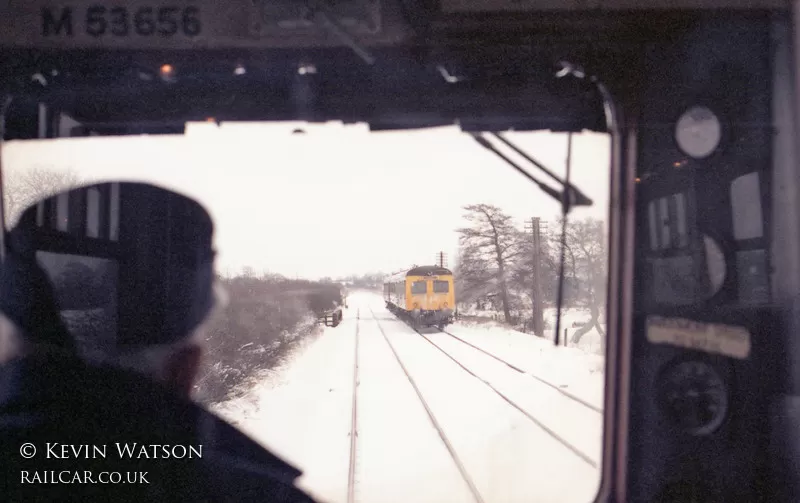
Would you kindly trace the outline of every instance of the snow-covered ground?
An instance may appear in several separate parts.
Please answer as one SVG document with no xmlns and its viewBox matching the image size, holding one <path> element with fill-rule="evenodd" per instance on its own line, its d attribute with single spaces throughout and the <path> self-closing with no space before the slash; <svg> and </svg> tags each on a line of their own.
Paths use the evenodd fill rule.
<svg viewBox="0 0 800 503">
<path fill-rule="evenodd" d="M 546 380 L 601 408 L 603 404 L 604 372 L 604 356 L 595 352 L 595 346 L 599 346 L 599 334 L 593 331 L 585 335 L 581 342 L 581 347 L 571 347 L 555 346 L 554 341 L 507 329 L 496 323 L 484 324 L 456 324 L 446 330 L 486 350 L 510 363 Z"/>
<path fill-rule="evenodd" d="M 567 338 L 571 339 L 580 326 L 590 319 L 589 309 L 575 308 L 562 308 L 560 330 L 563 338 L 565 328 L 567 331 Z M 478 310 L 473 307 L 465 308 L 460 306 L 459 311 L 463 319 L 462 325 L 473 325 L 478 324 L 482 325 L 491 324 L 493 320 L 503 320 L 503 312 L 491 310 Z M 591 328 L 581 339 L 577 347 L 587 352 L 602 354 L 600 335 L 595 328 Z M 553 340 L 558 309 L 552 307 L 544 309 L 545 336 Z M 605 321 L 601 314 L 600 324 L 605 331 Z M 568 340 L 566 346 L 577 346 Z"/>
<path fill-rule="evenodd" d="M 589 502 L 598 488 L 602 421 L 600 413 L 558 391 L 562 390 L 597 408 L 602 407 L 603 357 L 592 352 L 590 332 L 578 348 L 554 347 L 553 342 L 503 328 L 500 324 L 454 324 L 446 330 L 526 371 L 522 374 L 446 334 L 433 330 L 418 334 L 387 311 L 379 294 L 360 292 L 351 294 L 343 323 L 302 344 L 284 367 L 274 372 L 244 398 L 223 405 L 217 410 L 268 448 L 305 472 L 298 484 L 321 501 L 347 502 L 356 331 L 359 331 L 355 484 L 356 501 L 365 503 L 436 502 L 475 502 L 474 490 L 485 502 Z M 453 358 L 475 375 L 470 376 Z"/>
</svg>

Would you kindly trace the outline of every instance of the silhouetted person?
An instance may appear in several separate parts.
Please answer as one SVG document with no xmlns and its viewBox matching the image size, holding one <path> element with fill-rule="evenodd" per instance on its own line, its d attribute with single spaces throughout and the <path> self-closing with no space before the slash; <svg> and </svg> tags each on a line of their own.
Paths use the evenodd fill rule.
<svg viewBox="0 0 800 503">
<path fill-rule="evenodd" d="M 293 484 L 301 473 L 189 399 L 202 353 L 202 330 L 217 299 L 214 282 L 211 219 L 195 201 L 147 184 L 122 184 L 122 189 L 150 196 L 156 210 L 167 204 L 169 215 L 181 217 L 178 223 L 168 222 L 171 233 L 168 243 L 152 240 L 149 246 L 166 252 L 170 289 L 163 297 L 128 278 L 131 296 L 120 286 L 120 320 L 113 340 L 77 342 L 62 320 L 52 284 L 45 271 L 38 264 L 33 245 L 37 224 L 35 207 L 28 209 L 9 236 L 6 259 L 0 270 L 0 368 L 0 501 L 233 501 L 313 502 Z M 164 211 L 158 210 L 147 224 L 160 225 Z M 131 268 L 131 256 L 121 257 L 120 262 Z"/>
</svg>

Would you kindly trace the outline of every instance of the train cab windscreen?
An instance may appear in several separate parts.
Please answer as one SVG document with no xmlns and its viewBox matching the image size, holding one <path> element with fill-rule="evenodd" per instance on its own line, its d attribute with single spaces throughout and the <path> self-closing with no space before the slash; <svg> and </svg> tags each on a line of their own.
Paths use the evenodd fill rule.
<svg viewBox="0 0 800 503">
<path fill-rule="evenodd" d="M 125 291 L 142 282 L 151 285 L 135 310 L 137 322 L 159 310 L 155 276 L 168 275 L 140 246 L 161 242 L 183 225 L 177 216 L 162 232 L 156 212 L 133 198 L 132 182 L 156 185 L 197 200 L 213 216 L 216 279 L 227 293 L 228 303 L 207 323 L 203 366 L 193 396 L 304 472 L 298 485 L 321 501 L 348 501 L 348 485 L 361 502 L 408 501 L 592 501 L 600 481 L 604 369 L 610 140 L 605 133 L 512 132 L 488 138 L 490 150 L 457 128 L 372 132 L 360 124 L 192 122 L 183 135 L 72 137 L 10 141 L 2 147 L 8 225 L 14 229 L 26 207 L 53 193 L 47 202 L 33 206 L 62 235 L 74 228 L 90 243 L 77 254 L 66 246 L 37 255 L 53 283 L 65 324 L 83 342 L 114 341 L 114 326 L 127 327 L 132 317 Z M 526 178 L 531 176 L 553 192 L 569 170 L 570 184 L 593 204 L 573 207 L 564 222 L 562 201 Z M 540 175 L 535 165 L 523 168 L 526 175 L 506 164 L 529 165 L 528 156 L 555 176 Z M 125 180 L 111 198 L 109 179 Z"/>
</svg>

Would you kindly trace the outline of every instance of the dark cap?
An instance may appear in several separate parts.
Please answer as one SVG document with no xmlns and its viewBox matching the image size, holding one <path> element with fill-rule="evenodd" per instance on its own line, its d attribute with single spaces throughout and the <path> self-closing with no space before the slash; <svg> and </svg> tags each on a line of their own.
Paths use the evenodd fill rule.
<svg viewBox="0 0 800 503">
<path fill-rule="evenodd" d="M 78 187 L 46 199 L 26 209 L 16 226 L 9 233 L 9 256 L 20 275 L 36 270 L 27 282 L 35 281 L 43 288 L 33 289 L 17 280 L 15 291 L 28 291 L 31 304 L 50 311 L 45 319 L 59 318 L 81 346 L 108 350 L 110 346 L 140 346 L 175 342 L 189 335 L 206 317 L 214 304 L 213 223 L 207 211 L 193 199 L 151 184 L 122 182 L 109 182 Z M 29 337 L 47 339 L 59 336 L 28 320 L 26 326 L 39 331 Z M 15 321 L 29 317 L 29 309 L 10 316 Z M 8 300 L 0 309 L 18 310 L 19 306 Z M 92 323 L 87 322 L 81 313 L 93 315 Z M 68 311 L 74 320 L 58 316 Z"/>
</svg>

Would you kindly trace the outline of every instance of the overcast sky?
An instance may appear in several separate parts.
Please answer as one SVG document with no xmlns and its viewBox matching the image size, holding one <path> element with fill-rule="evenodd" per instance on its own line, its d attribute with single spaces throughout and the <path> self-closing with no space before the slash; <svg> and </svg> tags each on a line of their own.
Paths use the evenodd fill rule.
<svg viewBox="0 0 800 503">
<path fill-rule="evenodd" d="M 218 268 L 224 272 L 238 272 L 243 267 L 306 278 L 331 277 L 375 271 L 391 272 L 416 264 L 432 263 L 437 252 L 444 251 L 451 266 L 457 250 L 457 228 L 463 225 L 463 205 L 474 203 L 493 203 L 512 215 L 522 229 L 523 221 L 536 215 L 550 221 L 559 214 L 559 204 L 498 158 L 454 127 L 408 132 L 369 132 L 366 126 L 333 124 L 302 125 L 308 134 L 290 135 L 297 123 L 261 124 L 230 124 L 191 123 L 183 136 L 102 137 L 8 142 L 3 147 L 3 168 L 15 172 L 37 167 L 70 169 L 86 180 L 117 178 L 155 183 L 196 198 L 207 207 L 216 223 L 215 242 L 219 252 Z M 573 136 L 572 178 L 575 184 L 596 202 L 592 208 L 574 210 L 574 217 L 591 216 L 605 220 L 608 212 L 609 168 L 609 140 L 605 134 L 585 133 Z M 566 133 L 511 133 L 506 136 L 554 172 L 564 175 L 566 155 Z M 523 164 L 538 179 L 551 182 L 544 174 Z"/>
</svg>

